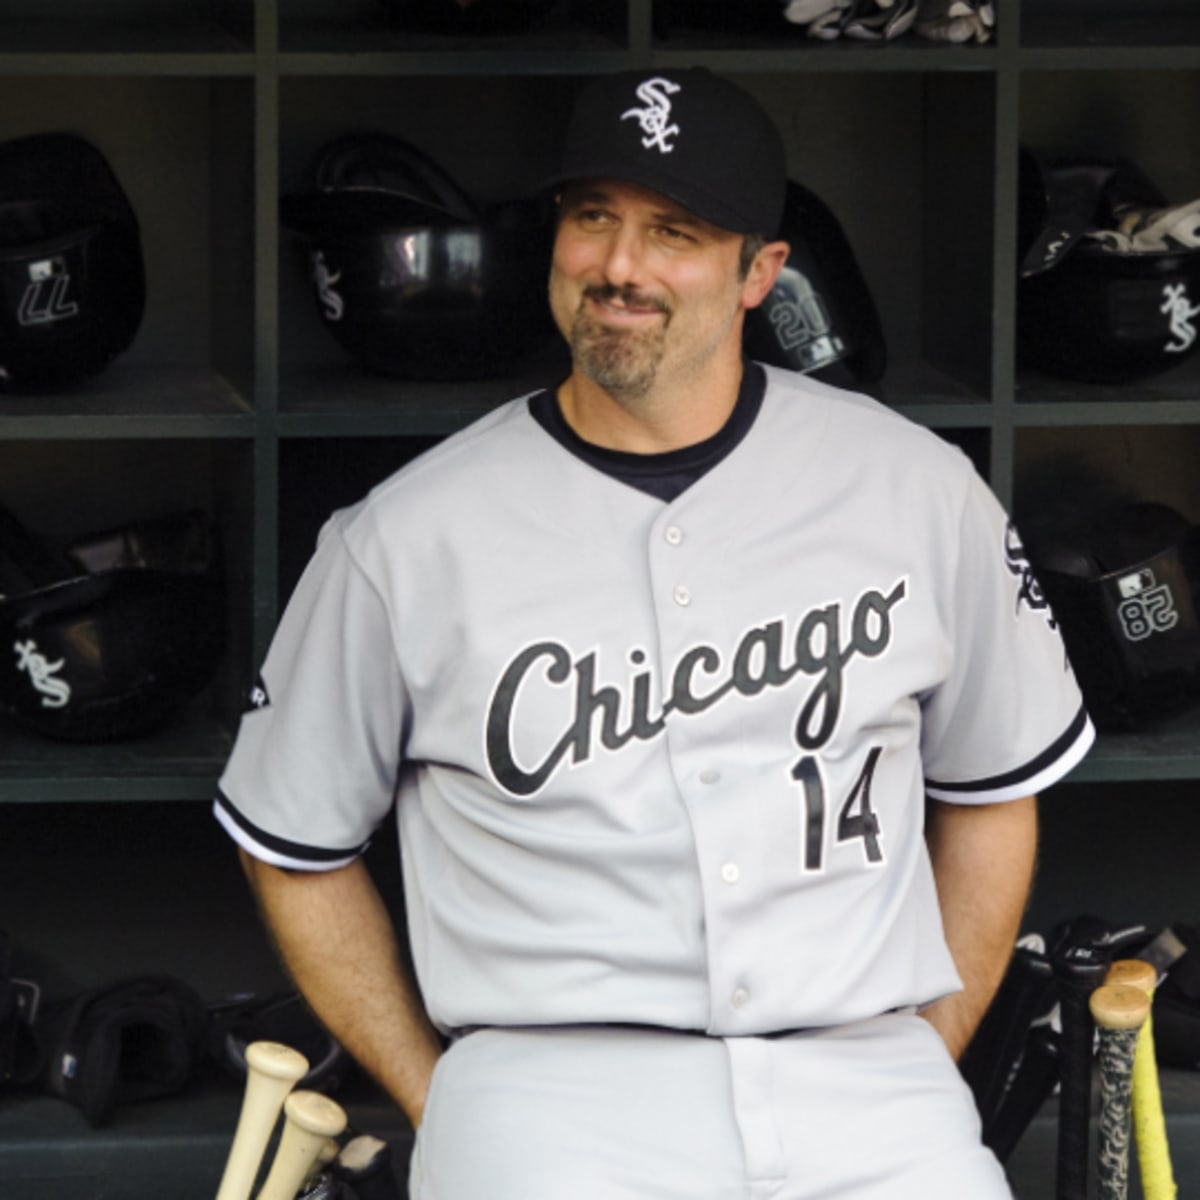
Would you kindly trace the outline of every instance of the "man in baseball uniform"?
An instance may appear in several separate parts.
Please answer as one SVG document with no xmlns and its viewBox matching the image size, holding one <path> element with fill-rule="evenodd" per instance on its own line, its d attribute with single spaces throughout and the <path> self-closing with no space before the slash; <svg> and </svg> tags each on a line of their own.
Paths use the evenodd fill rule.
<svg viewBox="0 0 1200 1200">
<path fill-rule="evenodd" d="M 574 364 L 565 382 L 507 404 L 414 461 L 329 522 L 284 616 L 222 782 L 215 813 L 240 846 L 256 895 L 296 983 L 338 1039 L 375 1074 L 418 1129 L 410 1182 L 414 1200 L 992 1200 L 1010 1195 L 955 1064 L 1005 970 L 1028 891 L 1036 843 L 1035 795 L 1079 762 L 1094 736 L 1054 623 L 1006 515 L 960 451 L 870 400 L 742 359 L 742 317 L 768 293 L 788 251 L 777 240 L 787 168 L 778 131 L 745 92 L 701 69 L 606 75 L 582 92 L 556 179 L 560 213 L 548 295 Z M 391 923 L 359 855 L 396 804 L 415 980 L 403 969 Z"/>
</svg>

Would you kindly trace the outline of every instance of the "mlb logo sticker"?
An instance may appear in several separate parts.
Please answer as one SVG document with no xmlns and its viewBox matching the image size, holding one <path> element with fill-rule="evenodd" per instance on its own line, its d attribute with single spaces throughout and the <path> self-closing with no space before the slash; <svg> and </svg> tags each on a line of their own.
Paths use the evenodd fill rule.
<svg viewBox="0 0 1200 1200">
<path fill-rule="evenodd" d="M 1116 581 L 1121 597 L 1127 599 L 1140 594 L 1154 587 L 1156 582 L 1153 571 L 1147 568 L 1133 572 L 1121 577 Z"/>
<path fill-rule="evenodd" d="M 59 276 L 63 276 L 67 273 L 65 261 L 60 257 L 49 258 L 29 263 L 28 272 L 30 281 L 36 283 L 42 282 Z"/>
</svg>

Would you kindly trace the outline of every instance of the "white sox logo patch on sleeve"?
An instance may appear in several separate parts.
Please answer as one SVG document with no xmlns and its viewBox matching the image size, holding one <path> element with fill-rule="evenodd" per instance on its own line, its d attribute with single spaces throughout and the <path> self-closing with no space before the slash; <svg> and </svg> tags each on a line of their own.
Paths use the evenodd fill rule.
<svg viewBox="0 0 1200 1200">
<path fill-rule="evenodd" d="M 815 680 L 796 715 L 795 740 L 802 749 L 812 752 L 824 746 L 833 735 L 845 697 L 845 669 L 855 657 L 878 658 L 888 649 L 893 637 L 892 609 L 907 596 L 907 579 L 899 579 L 888 592 L 871 589 L 859 596 L 844 628 L 840 603 L 813 608 L 798 619 L 791 634 L 780 619 L 746 631 L 726 659 L 716 647 L 700 644 L 681 654 L 664 686 L 665 700 L 654 706 L 654 669 L 639 670 L 622 684 L 600 682 L 595 651 L 576 658 L 569 647 L 553 640 L 538 641 L 520 650 L 505 668 L 493 692 L 486 719 L 486 755 L 493 778 L 507 793 L 524 798 L 536 794 L 566 761 L 578 766 L 595 754 L 594 727 L 599 717 L 599 743 L 607 751 L 617 751 L 634 741 L 651 741 L 663 734 L 669 721 L 702 714 L 732 695 L 754 697 L 768 689 L 783 688 L 799 675 Z M 515 732 L 521 725 L 521 702 L 533 688 L 563 689 L 571 698 L 571 715 L 561 732 L 547 734 L 547 748 L 540 762 L 524 765 L 516 761 Z M 627 656 L 635 668 L 645 667 L 647 655 L 636 647 Z"/>
<path fill-rule="evenodd" d="M 633 107 L 622 114 L 621 119 L 636 118 L 644 135 L 642 145 L 648 149 L 654 147 L 661 153 L 670 153 L 674 147 L 668 140 L 681 132 L 679 125 L 670 123 L 672 105 L 669 97 L 681 90 L 679 85 L 659 76 L 639 84 L 636 94 L 643 104 L 642 108 Z"/>
<path fill-rule="evenodd" d="M 1018 580 L 1015 615 L 1019 615 L 1022 607 L 1042 614 L 1051 630 L 1058 630 L 1058 624 L 1040 584 L 1034 573 L 1015 525 L 1010 520 L 1006 527 L 1004 538 L 1004 556 L 1006 567 Z"/>
</svg>

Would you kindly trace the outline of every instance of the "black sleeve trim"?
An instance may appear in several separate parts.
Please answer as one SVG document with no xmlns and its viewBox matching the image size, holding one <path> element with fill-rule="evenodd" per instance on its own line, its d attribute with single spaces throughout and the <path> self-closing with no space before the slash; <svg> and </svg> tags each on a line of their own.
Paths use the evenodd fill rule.
<svg viewBox="0 0 1200 1200">
<path fill-rule="evenodd" d="M 283 857 L 313 863 L 340 862 L 358 856 L 366 850 L 367 842 L 347 849 L 329 849 L 292 842 L 269 833 L 258 827 L 239 811 L 222 789 L 218 788 L 216 801 L 232 821 L 252 840 L 263 847 Z"/>
<path fill-rule="evenodd" d="M 1076 744 L 1083 735 L 1089 724 L 1089 715 L 1082 706 L 1068 728 L 1055 742 L 1033 760 L 1019 768 L 994 777 L 964 782 L 944 782 L 926 779 L 926 788 L 947 793 L 980 793 L 999 790 L 1019 784 L 1025 780 L 1031 780 L 1050 768 Z"/>
</svg>

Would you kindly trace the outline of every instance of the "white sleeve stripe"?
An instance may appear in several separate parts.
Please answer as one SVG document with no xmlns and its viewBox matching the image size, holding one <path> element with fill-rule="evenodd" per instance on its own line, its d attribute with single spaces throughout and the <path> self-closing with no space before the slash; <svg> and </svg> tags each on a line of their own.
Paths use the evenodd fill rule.
<svg viewBox="0 0 1200 1200">
<path fill-rule="evenodd" d="M 350 864 L 366 850 L 366 844 L 349 850 L 320 848 L 287 841 L 260 829 L 247 819 L 219 788 L 213 807 L 215 817 L 235 842 L 253 856 L 272 865 L 292 869 L 315 871 L 330 870 Z"/>
<path fill-rule="evenodd" d="M 1050 747 L 1024 766 L 998 776 L 971 781 L 953 782 L 926 780 L 925 791 L 933 799 L 973 803 L 1012 800 L 1040 792 L 1065 776 L 1083 759 L 1095 740 L 1095 730 L 1085 709 L 1081 708 L 1067 730 Z"/>
</svg>

